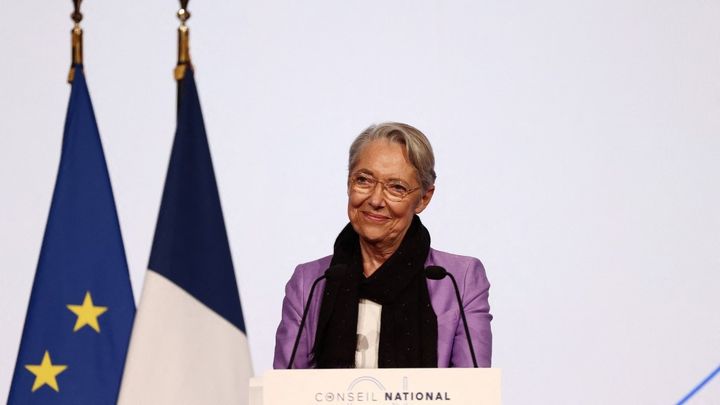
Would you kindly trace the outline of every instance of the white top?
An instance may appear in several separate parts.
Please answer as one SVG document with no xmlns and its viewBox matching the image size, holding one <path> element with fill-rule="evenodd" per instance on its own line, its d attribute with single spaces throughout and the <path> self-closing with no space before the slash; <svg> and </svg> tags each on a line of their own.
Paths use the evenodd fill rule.
<svg viewBox="0 0 720 405">
<path fill-rule="evenodd" d="M 380 334 L 382 305 L 367 299 L 359 299 L 357 333 L 357 344 L 355 360 L 356 368 L 378 368 L 379 334 Z"/>
</svg>

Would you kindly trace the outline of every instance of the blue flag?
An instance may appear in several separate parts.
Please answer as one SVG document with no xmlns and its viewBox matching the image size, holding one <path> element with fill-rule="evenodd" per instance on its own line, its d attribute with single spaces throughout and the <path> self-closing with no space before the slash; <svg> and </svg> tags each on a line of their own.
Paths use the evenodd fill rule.
<svg viewBox="0 0 720 405">
<path fill-rule="evenodd" d="M 8 404 L 115 404 L 118 393 L 135 309 L 125 255 L 111 187 L 102 147 L 82 67 L 77 65 L 75 71 L 65 125 L 60 165 L 32 290 L 9 397 Z"/>
<path fill-rule="evenodd" d="M 202 404 L 246 404 L 248 400 L 248 384 L 252 371 L 246 332 L 222 210 L 201 109 L 192 69 L 188 70 L 178 84 L 178 108 L 177 127 L 150 259 L 130 346 L 119 402 L 130 405 L 141 403 L 158 404 L 195 403 Z"/>
</svg>

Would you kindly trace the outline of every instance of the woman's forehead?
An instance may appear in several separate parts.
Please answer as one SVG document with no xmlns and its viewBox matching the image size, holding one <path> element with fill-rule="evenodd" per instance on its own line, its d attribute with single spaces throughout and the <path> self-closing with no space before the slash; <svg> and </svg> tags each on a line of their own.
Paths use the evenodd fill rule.
<svg viewBox="0 0 720 405">
<path fill-rule="evenodd" d="M 359 153 L 353 171 L 360 171 L 380 177 L 414 177 L 416 171 L 407 157 L 407 153 L 404 145 L 386 140 L 375 140 L 365 145 Z"/>
</svg>

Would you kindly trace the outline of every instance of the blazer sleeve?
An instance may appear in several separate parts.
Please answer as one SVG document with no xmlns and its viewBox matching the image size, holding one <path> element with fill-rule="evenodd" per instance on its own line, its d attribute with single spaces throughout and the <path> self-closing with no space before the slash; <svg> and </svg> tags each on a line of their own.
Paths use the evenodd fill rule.
<svg viewBox="0 0 720 405">
<path fill-rule="evenodd" d="M 489 311 L 490 309 L 488 300 L 490 284 L 487 278 L 484 267 L 478 259 L 472 258 L 468 265 L 462 281 L 458 280 L 461 285 L 461 296 L 475 353 L 479 367 L 491 367 L 492 340 L 491 325 L 492 316 Z M 460 318 L 455 336 L 451 361 L 451 367 L 473 367 L 472 358 L 470 354 L 464 327 Z"/>
<path fill-rule="evenodd" d="M 291 354 L 294 342 L 298 333 L 304 306 L 304 300 L 305 294 L 304 290 L 303 273 L 301 266 L 297 266 L 291 278 L 286 285 L 285 290 L 285 296 L 283 300 L 281 320 L 276 333 L 276 341 L 273 368 L 278 369 L 287 369 Z M 301 338 L 294 361 L 293 368 L 303 369 L 304 368 L 310 368 L 307 337 L 307 332 Z"/>
</svg>

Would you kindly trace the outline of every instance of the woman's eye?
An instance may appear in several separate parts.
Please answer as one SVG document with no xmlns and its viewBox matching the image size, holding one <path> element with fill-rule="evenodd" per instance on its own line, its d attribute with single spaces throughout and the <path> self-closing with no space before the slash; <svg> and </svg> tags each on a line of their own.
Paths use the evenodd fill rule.
<svg viewBox="0 0 720 405">
<path fill-rule="evenodd" d="M 393 183 L 389 184 L 388 183 L 388 188 L 391 192 L 399 195 L 403 195 L 407 192 L 408 188 L 402 184 Z"/>
<path fill-rule="evenodd" d="M 366 176 L 361 175 L 357 175 L 355 180 L 356 184 L 361 185 L 371 185 L 375 182 L 372 179 Z"/>
</svg>

